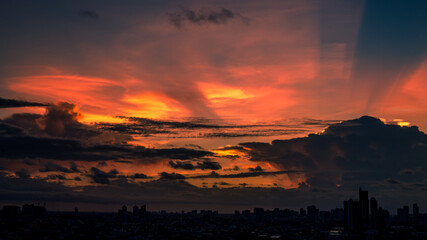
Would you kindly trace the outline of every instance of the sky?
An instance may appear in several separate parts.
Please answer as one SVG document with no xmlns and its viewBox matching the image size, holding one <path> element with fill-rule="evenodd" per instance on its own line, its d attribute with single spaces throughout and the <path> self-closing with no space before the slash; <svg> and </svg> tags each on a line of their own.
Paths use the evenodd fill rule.
<svg viewBox="0 0 427 240">
<path fill-rule="evenodd" d="M 339 207 L 346 198 L 355 197 L 359 187 L 365 188 L 386 208 L 392 209 L 416 202 L 427 202 L 427 135 L 427 27 L 427 3 L 421 0 L 407 1 L 312 0 L 236 1 L 135 1 L 92 0 L 88 1 L 14 1 L 2 0 L 0 8 L 0 205 L 46 202 L 48 210 L 72 210 L 76 206 L 83 210 L 112 211 L 122 205 L 147 204 L 149 210 L 177 211 L 207 208 L 225 212 L 255 207 L 296 209 L 313 204 L 325 209 Z"/>
</svg>

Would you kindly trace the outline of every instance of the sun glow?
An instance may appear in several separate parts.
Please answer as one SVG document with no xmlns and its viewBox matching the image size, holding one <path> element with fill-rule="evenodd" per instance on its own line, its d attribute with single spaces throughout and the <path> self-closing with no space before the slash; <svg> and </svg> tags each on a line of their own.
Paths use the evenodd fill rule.
<svg viewBox="0 0 427 240">
<path fill-rule="evenodd" d="M 200 83 L 197 83 L 199 87 L 204 94 L 210 101 L 214 103 L 219 102 L 230 100 L 235 100 L 248 99 L 254 97 L 254 95 L 247 92 L 239 88 L 235 88 L 228 86 L 210 83 L 204 83 L 198 82 Z"/>
<path fill-rule="evenodd" d="M 148 118 L 165 118 L 174 116 L 175 117 L 182 117 L 187 115 L 187 111 L 176 101 L 165 96 L 159 94 L 153 93 L 145 93 L 145 94 L 134 96 L 126 96 L 123 100 L 126 102 L 133 104 L 135 108 L 131 110 L 127 110 L 129 116 Z"/>
</svg>

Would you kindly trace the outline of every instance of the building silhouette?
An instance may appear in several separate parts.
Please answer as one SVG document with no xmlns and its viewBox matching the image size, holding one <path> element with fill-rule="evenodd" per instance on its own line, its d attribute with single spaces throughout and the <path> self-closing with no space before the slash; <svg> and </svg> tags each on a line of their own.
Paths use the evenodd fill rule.
<svg viewBox="0 0 427 240">
<path fill-rule="evenodd" d="M 20 209 L 19 206 L 9 205 L 5 205 L 7 206 L 3 206 L 2 213 L 2 217 L 4 221 L 11 222 L 17 221 L 18 217 L 20 213 Z"/>
<path fill-rule="evenodd" d="M 376 199 L 372 197 L 370 200 L 370 210 L 371 216 L 370 221 L 371 219 L 370 224 L 372 229 L 377 229 L 378 227 L 378 203 Z"/>
<path fill-rule="evenodd" d="M 344 201 L 344 227 L 347 232 L 357 232 L 361 231 L 361 222 L 362 224 L 361 217 L 361 210 L 359 201 L 354 201 L 351 199 L 347 200 L 349 201 Z"/>
<path fill-rule="evenodd" d="M 409 221 L 409 206 L 403 206 L 402 208 L 398 208 L 397 210 L 397 214 L 398 220 L 402 223 L 408 223 Z"/>
<path fill-rule="evenodd" d="M 417 203 L 413 204 L 413 219 L 415 224 L 419 224 L 420 215 L 419 210 L 419 208 L 417 204 L 415 204 Z"/>
<path fill-rule="evenodd" d="M 361 225 L 364 229 L 368 229 L 369 227 L 369 204 L 368 191 L 363 191 L 362 188 L 359 188 L 359 197 L 360 211 L 360 215 Z"/>
<path fill-rule="evenodd" d="M 46 210 L 44 206 L 35 206 L 34 204 L 28 205 L 30 204 L 24 204 L 22 208 L 22 214 L 25 220 L 43 219 L 45 214 Z"/>
<path fill-rule="evenodd" d="M 308 206 L 307 209 L 307 220 L 312 223 L 315 224 L 318 222 L 319 216 L 319 209 L 314 205 L 310 206 Z"/>
</svg>

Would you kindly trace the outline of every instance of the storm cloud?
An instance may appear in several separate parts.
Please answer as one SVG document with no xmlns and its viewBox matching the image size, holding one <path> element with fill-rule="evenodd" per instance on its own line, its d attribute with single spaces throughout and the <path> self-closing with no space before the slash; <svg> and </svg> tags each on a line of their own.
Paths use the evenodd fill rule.
<svg viewBox="0 0 427 240">
<path fill-rule="evenodd" d="M 331 187 L 345 184 L 370 184 L 391 178 L 401 181 L 425 181 L 423 174 L 427 171 L 427 136 L 416 127 L 403 127 L 391 124 L 386 124 L 376 118 L 365 116 L 358 119 L 350 120 L 331 125 L 321 134 L 311 134 L 307 137 L 287 140 L 276 140 L 271 143 L 264 143 L 256 142 L 239 144 L 249 149 L 248 153 L 252 161 L 263 161 L 275 164 L 286 170 L 298 169 L 306 171 L 306 182 L 312 187 Z M 402 171 L 407 171 L 407 169 L 418 169 L 417 176 L 401 175 Z"/>
</svg>

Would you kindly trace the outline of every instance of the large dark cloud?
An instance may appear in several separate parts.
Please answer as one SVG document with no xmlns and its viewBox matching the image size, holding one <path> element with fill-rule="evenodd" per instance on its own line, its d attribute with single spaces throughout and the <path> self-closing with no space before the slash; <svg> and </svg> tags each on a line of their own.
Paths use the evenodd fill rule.
<svg viewBox="0 0 427 240">
<path fill-rule="evenodd" d="M 42 172 L 51 172 L 56 171 L 66 173 L 77 173 L 81 172 L 77 167 L 77 165 L 73 162 L 70 163 L 70 168 L 64 167 L 60 165 L 56 164 L 52 162 L 48 162 L 43 165 L 43 168 L 40 168 L 39 171 Z"/>
<path fill-rule="evenodd" d="M 307 183 L 315 187 L 331 187 L 344 184 L 356 185 L 361 184 L 373 184 L 391 178 L 401 181 L 422 181 L 426 179 L 423 175 L 427 169 L 427 136 L 416 127 L 401 127 L 397 125 L 385 124 L 378 119 L 367 116 L 332 125 L 320 134 L 311 134 L 307 137 L 287 140 L 276 140 L 271 143 L 242 143 L 241 145 L 251 150 L 247 152 L 253 161 L 266 161 L 277 165 L 284 169 L 297 169 L 306 171 Z M 408 172 L 418 168 L 418 175 L 401 175 L 402 171 Z"/>
<path fill-rule="evenodd" d="M 0 123 L 7 124 L 19 128 L 27 134 L 33 136 L 56 137 L 84 140 L 88 142 L 91 141 L 103 142 L 108 141 L 114 141 L 129 140 L 132 138 L 117 134 L 116 135 L 106 134 L 94 127 L 80 123 L 78 120 L 82 114 L 78 112 L 75 105 L 67 102 L 60 102 L 54 105 L 50 105 L 46 107 L 46 111 L 45 115 L 25 113 L 15 114 L 0 121 Z"/>
<path fill-rule="evenodd" d="M 104 184 L 109 184 L 111 178 L 116 178 L 119 172 L 115 169 L 110 170 L 109 172 L 105 172 L 95 167 L 92 167 L 90 170 L 90 174 L 88 175 L 95 183 Z"/>
<path fill-rule="evenodd" d="M 196 10 L 186 9 L 182 9 L 180 12 L 168 13 L 170 23 L 179 29 L 186 22 L 199 25 L 204 24 L 212 23 L 213 24 L 224 24 L 231 20 L 235 19 L 239 19 L 245 23 L 247 23 L 248 19 L 244 17 L 240 14 L 226 8 L 222 8 L 218 11 L 207 8 Z"/>
<path fill-rule="evenodd" d="M 42 115 L 36 114 L 15 114 L 7 118 L 0 121 L 0 152 L 2 158 L 15 159 L 27 158 L 34 159 L 38 158 L 56 160 L 67 160 L 98 161 L 107 160 L 124 161 L 135 160 L 142 163 L 156 161 L 160 159 L 173 159 L 186 160 L 205 157 L 211 155 L 212 152 L 185 148 L 154 149 L 131 145 L 126 143 L 129 140 L 133 140 L 131 136 L 125 134 L 115 133 L 78 122 L 80 115 L 76 110 L 75 105 L 64 102 L 53 105 L 47 107 L 46 114 Z M 42 168 L 42 170 L 50 170 L 47 168 Z"/>
<path fill-rule="evenodd" d="M 71 160 L 90 161 L 113 160 L 119 160 L 123 159 L 140 161 L 140 163 L 157 161 L 163 159 L 177 159 L 182 160 L 195 159 L 211 155 L 213 154 L 208 151 L 197 150 L 182 148 L 158 149 L 154 149 L 124 144 L 101 145 L 87 146 L 79 141 L 53 138 L 47 138 L 27 136 L 0 136 L 0 153 L 3 158 L 15 159 L 24 158 L 43 158 L 55 160 Z"/>
<path fill-rule="evenodd" d="M 1 98 L 0 96 L 0 108 L 7 108 L 26 107 L 43 107 L 51 105 L 46 103 L 32 102 L 23 100 L 9 99 Z"/>
<path fill-rule="evenodd" d="M 98 123 L 97 126 L 102 129 L 124 134 L 136 134 L 145 136 L 166 134 L 170 138 L 181 138 L 185 137 L 192 138 L 227 138 L 248 137 L 273 136 L 299 134 L 311 131 L 311 128 L 323 128 L 337 121 L 326 121 L 311 119 L 302 119 L 297 122 L 290 123 L 285 121 L 272 124 L 236 124 L 230 123 L 217 119 L 211 119 L 197 118 L 186 121 L 174 121 L 156 120 L 144 118 L 118 116 L 128 121 L 124 123 Z"/>
<path fill-rule="evenodd" d="M 19 177 L 19 178 L 28 179 L 30 176 L 26 170 L 27 169 L 22 168 L 21 170 L 15 171 L 15 175 Z"/>
<path fill-rule="evenodd" d="M 197 162 L 196 166 L 191 163 L 193 162 L 185 161 L 169 161 L 169 165 L 173 168 L 177 169 L 192 170 L 199 169 L 206 170 L 204 169 L 213 170 L 218 170 L 222 168 L 222 167 L 218 162 L 208 161 Z"/>
<path fill-rule="evenodd" d="M 177 173 L 172 172 L 172 173 L 163 172 L 161 173 L 160 174 L 161 179 L 176 180 L 182 180 L 186 178 L 184 175 Z"/>
</svg>

